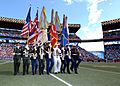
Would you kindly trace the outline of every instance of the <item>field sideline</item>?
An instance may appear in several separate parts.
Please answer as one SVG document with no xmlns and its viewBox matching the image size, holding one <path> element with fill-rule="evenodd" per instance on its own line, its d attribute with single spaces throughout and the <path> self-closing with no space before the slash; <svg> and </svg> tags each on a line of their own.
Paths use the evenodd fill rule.
<svg viewBox="0 0 120 86">
<path fill-rule="evenodd" d="M 80 65 L 78 70 L 79 74 L 73 74 L 75 73 L 69 74 L 54 74 L 48 75 L 46 74 L 42 75 L 38 75 L 38 74 L 33 76 L 32 74 L 31 76 L 31 68 L 30 70 L 30 74 L 28 75 L 23 76 L 22 73 L 22 64 L 20 68 L 20 73 L 18 75 L 14 76 L 13 73 L 13 63 L 10 61 L 8 62 L 0 60 L 0 86 L 68 86 L 66 85 L 71 86 L 120 86 L 120 63 L 94 63 L 90 62 L 88 63 L 82 62 Z"/>
</svg>

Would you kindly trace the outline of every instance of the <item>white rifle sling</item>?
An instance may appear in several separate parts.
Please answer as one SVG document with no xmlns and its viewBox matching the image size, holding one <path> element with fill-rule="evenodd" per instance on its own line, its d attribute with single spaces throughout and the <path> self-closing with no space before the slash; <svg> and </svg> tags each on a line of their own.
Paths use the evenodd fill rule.
<svg viewBox="0 0 120 86">
<path fill-rule="evenodd" d="M 69 59 L 71 59 L 71 55 L 70 46 L 68 49 L 68 55 Z"/>
<path fill-rule="evenodd" d="M 65 55 L 65 51 L 63 47 L 62 50 L 63 51 L 62 54 L 62 60 L 64 60 Z"/>
<path fill-rule="evenodd" d="M 49 54 L 48 52 L 49 55 L 49 58 L 51 58 L 51 52 L 52 54 L 51 49 L 52 48 L 48 49 Z"/>
<path fill-rule="evenodd" d="M 40 59 L 43 59 L 44 52 L 43 51 L 42 47 L 38 49 L 40 49 L 39 55 L 40 53 Z"/>
</svg>

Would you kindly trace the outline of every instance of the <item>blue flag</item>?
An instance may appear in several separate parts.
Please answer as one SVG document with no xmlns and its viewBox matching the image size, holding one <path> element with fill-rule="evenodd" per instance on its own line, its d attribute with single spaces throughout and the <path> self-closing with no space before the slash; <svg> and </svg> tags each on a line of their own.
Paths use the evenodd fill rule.
<svg viewBox="0 0 120 86">
<path fill-rule="evenodd" d="M 60 42 L 61 46 L 66 46 L 66 43 L 67 45 L 69 41 L 68 38 L 69 37 L 67 29 L 67 25 L 66 21 L 67 23 L 66 19 L 67 20 L 64 14 L 63 19 L 63 26 L 61 34 Z"/>
</svg>

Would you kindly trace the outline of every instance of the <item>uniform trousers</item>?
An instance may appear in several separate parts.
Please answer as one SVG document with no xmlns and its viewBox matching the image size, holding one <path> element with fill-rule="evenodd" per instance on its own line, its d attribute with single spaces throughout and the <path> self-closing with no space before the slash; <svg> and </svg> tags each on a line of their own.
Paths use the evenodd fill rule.
<svg viewBox="0 0 120 86">
<path fill-rule="evenodd" d="M 25 71 L 28 75 L 29 74 L 29 70 L 30 60 L 27 56 L 27 58 L 23 58 L 23 75 L 25 75 Z"/>
<path fill-rule="evenodd" d="M 70 73 L 70 68 L 69 67 L 71 59 L 70 60 L 68 55 L 66 55 L 64 59 L 64 63 L 63 72 L 65 72 L 67 66 L 67 73 Z"/>
<path fill-rule="evenodd" d="M 45 65 L 44 64 L 44 60 L 42 59 L 40 59 L 38 60 L 39 64 L 39 75 L 44 74 L 44 69 Z"/>
<path fill-rule="evenodd" d="M 56 73 L 60 72 L 61 66 L 61 60 L 59 56 L 55 56 L 53 57 L 54 59 L 54 73 Z"/>
<path fill-rule="evenodd" d="M 78 56 L 74 55 L 72 57 L 72 62 L 71 69 L 74 69 L 74 72 L 77 73 L 77 70 L 79 65 L 81 61 L 81 60 Z"/>
<path fill-rule="evenodd" d="M 32 68 L 32 73 L 33 75 L 37 73 L 38 64 L 38 60 L 37 59 L 33 59 L 31 60 Z"/>
<path fill-rule="evenodd" d="M 77 58 L 76 61 L 76 66 L 78 69 L 80 62 L 81 64 L 81 59 L 79 58 Z M 75 65 L 74 61 L 75 62 L 73 58 L 71 61 L 72 63 L 70 68 L 72 72 L 73 70 L 73 68 Z"/>
<path fill-rule="evenodd" d="M 20 56 L 14 56 L 14 75 L 16 75 L 19 71 L 20 64 L 21 60 Z"/>
</svg>

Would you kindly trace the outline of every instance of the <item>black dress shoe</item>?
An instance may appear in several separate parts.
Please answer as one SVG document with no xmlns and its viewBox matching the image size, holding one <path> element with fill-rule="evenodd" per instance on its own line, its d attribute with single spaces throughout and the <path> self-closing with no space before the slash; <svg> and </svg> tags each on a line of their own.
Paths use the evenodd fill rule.
<svg viewBox="0 0 120 86">
<path fill-rule="evenodd" d="M 57 72 L 53 73 L 56 74 L 57 74 Z"/>
<path fill-rule="evenodd" d="M 15 72 L 14 75 L 17 75 Z"/>
<path fill-rule="evenodd" d="M 60 73 L 59 71 L 58 73 Z"/>
<path fill-rule="evenodd" d="M 71 74 L 69 71 L 68 74 Z"/>
<path fill-rule="evenodd" d="M 75 72 L 75 74 L 78 74 L 78 72 Z"/>
</svg>

